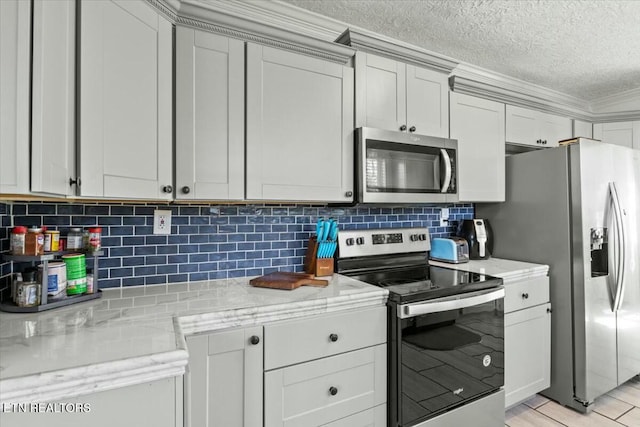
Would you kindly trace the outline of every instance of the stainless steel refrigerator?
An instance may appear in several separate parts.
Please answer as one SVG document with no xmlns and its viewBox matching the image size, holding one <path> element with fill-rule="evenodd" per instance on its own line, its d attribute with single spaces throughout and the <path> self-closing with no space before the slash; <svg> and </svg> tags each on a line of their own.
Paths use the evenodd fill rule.
<svg viewBox="0 0 640 427">
<path fill-rule="evenodd" d="M 506 160 L 506 203 L 476 204 L 476 217 L 488 219 L 493 229 L 494 241 L 493 256 L 550 265 L 551 325 L 551 386 L 541 393 L 562 404 L 584 412 L 591 409 L 594 399 L 615 388 L 640 372 L 640 151 L 581 138 L 578 144 L 508 156 Z"/>
</svg>

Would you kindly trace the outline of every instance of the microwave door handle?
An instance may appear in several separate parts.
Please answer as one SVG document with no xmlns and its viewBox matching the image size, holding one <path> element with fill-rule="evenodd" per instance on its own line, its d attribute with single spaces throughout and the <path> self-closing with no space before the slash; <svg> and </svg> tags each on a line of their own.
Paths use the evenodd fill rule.
<svg viewBox="0 0 640 427">
<path fill-rule="evenodd" d="M 398 317 L 403 318 L 408 318 L 420 315 L 447 311 L 461 309 L 478 305 L 503 298 L 505 294 L 504 287 L 497 290 L 493 289 L 489 291 L 482 291 L 445 298 L 398 306 Z"/>
<path fill-rule="evenodd" d="M 445 174 L 443 184 L 441 188 L 441 193 L 446 193 L 450 185 L 451 181 L 452 172 L 451 161 L 450 157 L 446 149 L 440 149 L 441 155 L 444 160 L 445 168 Z"/>
<path fill-rule="evenodd" d="M 621 305 L 624 292 L 624 285 L 626 262 L 625 231 L 623 213 L 620 204 L 617 188 L 614 182 L 609 182 L 609 189 L 614 208 L 614 217 L 616 225 L 616 238 L 619 249 L 616 270 L 616 289 L 613 307 L 613 311 L 615 312 L 619 310 Z"/>
</svg>

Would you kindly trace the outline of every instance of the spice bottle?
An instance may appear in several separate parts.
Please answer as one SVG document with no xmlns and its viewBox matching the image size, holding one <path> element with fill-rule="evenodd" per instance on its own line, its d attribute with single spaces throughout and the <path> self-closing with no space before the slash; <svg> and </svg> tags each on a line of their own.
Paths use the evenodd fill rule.
<svg viewBox="0 0 640 427">
<path fill-rule="evenodd" d="M 31 227 L 27 231 L 25 238 L 25 255 L 34 255 L 32 256 L 42 255 L 44 252 L 44 236 L 41 228 Z"/>
<path fill-rule="evenodd" d="M 25 255 L 25 243 L 27 231 L 27 228 L 23 226 L 17 226 L 12 229 L 10 239 L 10 250 L 13 255 Z"/>
<path fill-rule="evenodd" d="M 98 252 L 101 248 L 101 237 L 102 227 L 93 227 L 89 229 L 89 245 L 88 250 L 93 253 Z"/>
</svg>

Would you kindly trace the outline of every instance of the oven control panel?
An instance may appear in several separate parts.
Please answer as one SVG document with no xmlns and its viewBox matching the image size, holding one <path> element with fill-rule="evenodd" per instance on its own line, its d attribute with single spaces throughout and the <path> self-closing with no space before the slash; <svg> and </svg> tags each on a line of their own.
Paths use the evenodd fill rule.
<svg viewBox="0 0 640 427">
<path fill-rule="evenodd" d="M 338 236 L 339 248 L 339 258 L 346 258 L 375 255 L 396 254 L 415 252 L 424 252 L 430 250 L 430 242 L 429 233 L 427 228 L 403 228 L 399 229 L 359 230 L 350 230 L 340 231 Z"/>
</svg>

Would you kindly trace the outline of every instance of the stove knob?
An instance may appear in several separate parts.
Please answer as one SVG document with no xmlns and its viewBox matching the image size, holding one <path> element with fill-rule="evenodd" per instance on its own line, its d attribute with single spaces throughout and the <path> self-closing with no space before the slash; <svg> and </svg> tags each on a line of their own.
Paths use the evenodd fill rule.
<svg viewBox="0 0 640 427">
<path fill-rule="evenodd" d="M 359 237 L 357 238 L 356 239 L 356 243 L 359 245 L 361 245 L 365 243 L 363 237 Z"/>
<path fill-rule="evenodd" d="M 418 236 L 420 241 L 425 241 L 427 239 L 426 234 L 421 234 Z"/>
<path fill-rule="evenodd" d="M 345 241 L 346 245 L 348 246 L 352 246 L 354 243 L 354 239 L 352 238 L 347 238 Z"/>
<path fill-rule="evenodd" d="M 414 234 L 410 235 L 410 239 L 413 243 L 414 242 L 418 240 L 418 235 Z"/>
</svg>

